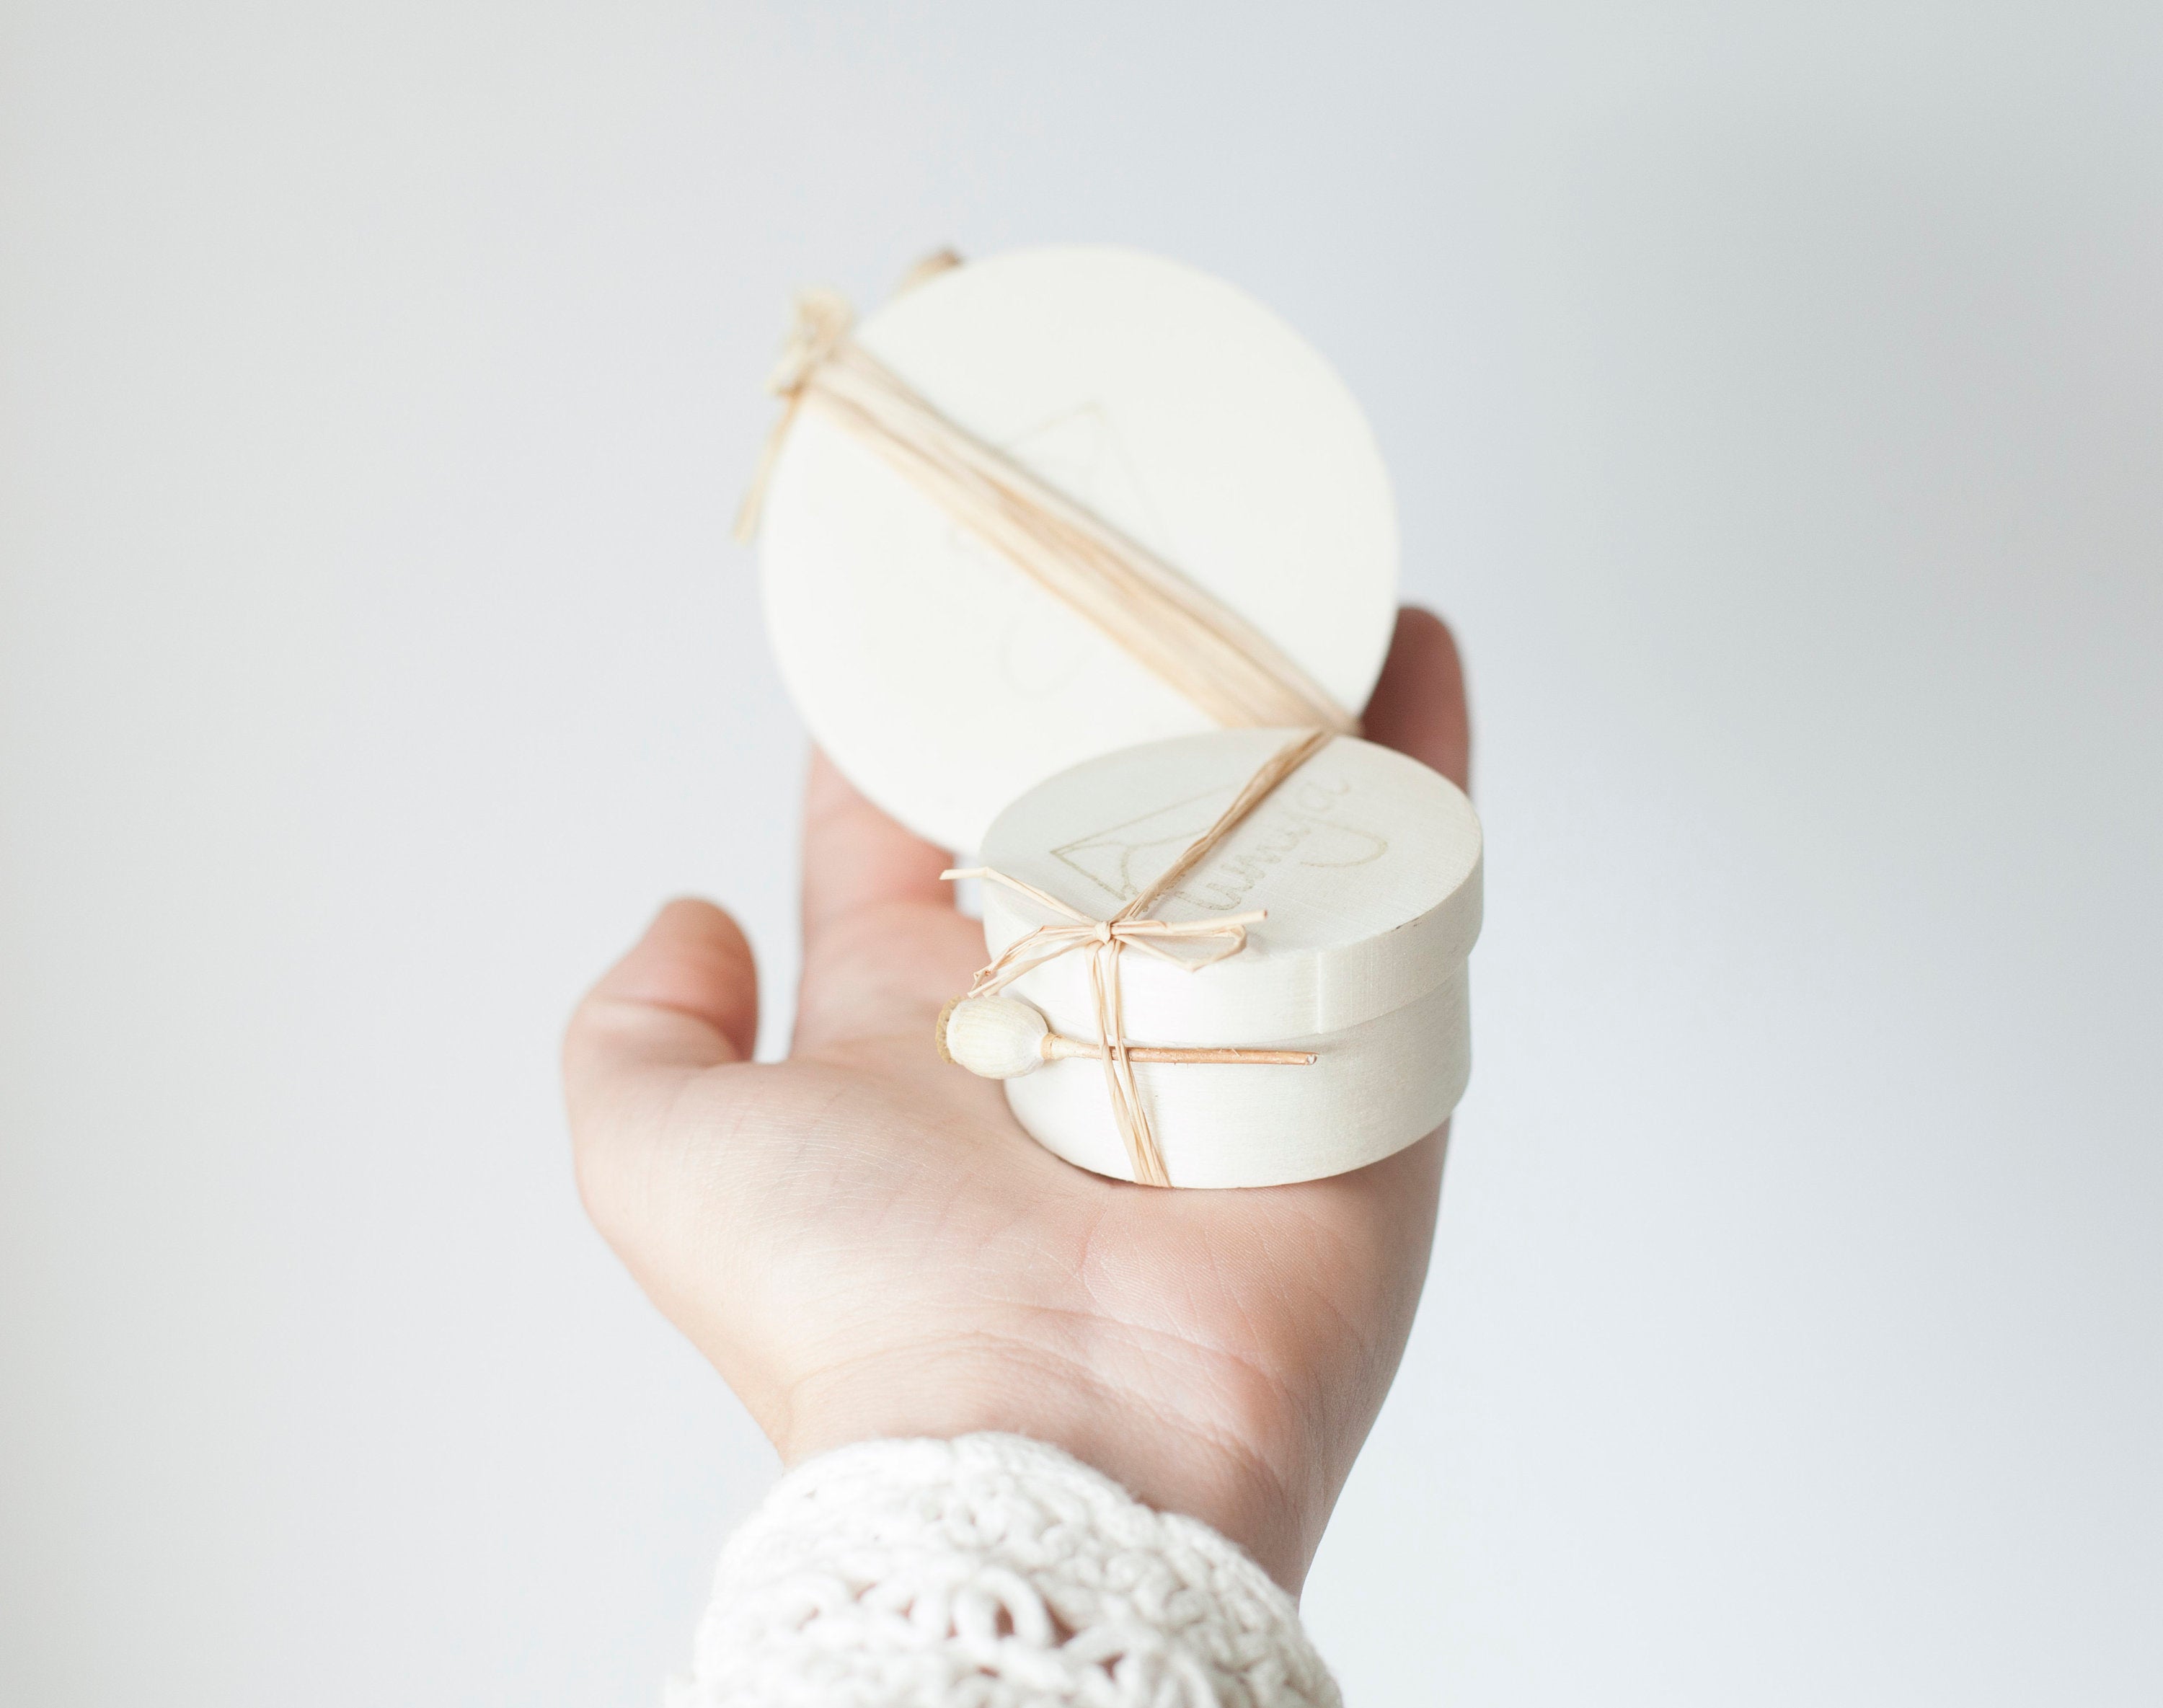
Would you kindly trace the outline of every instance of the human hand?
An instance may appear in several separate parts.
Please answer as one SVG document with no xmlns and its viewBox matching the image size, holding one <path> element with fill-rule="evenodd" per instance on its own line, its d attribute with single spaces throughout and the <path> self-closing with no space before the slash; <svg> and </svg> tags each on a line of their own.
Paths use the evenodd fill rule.
<svg viewBox="0 0 2163 1708">
<path fill-rule="evenodd" d="M 565 1042 L 565 1070 L 579 1184 L 589 1214 L 657 1305 L 711 1360 L 788 1463 L 860 1439 L 1008 1430 L 1055 1444 L 1115 1478 L 1147 1503 L 1212 1523 L 1295 1592 L 1401 1358 L 1428 1260 L 1447 1129 L 1357 1172 L 1311 1183 L 1249 1190 L 1162 1190 L 1106 1180 L 1064 1163 L 1032 1142 L 1010 1115 L 1000 1086 L 941 1061 L 931 1042 L 935 1017 L 986 958 L 980 923 L 959 914 L 939 875 L 949 856 L 901 829 L 814 755 L 806 800 L 803 971 L 793 1052 L 785 1063 L 753 1064 L 757 984 L 750 946 L 730 916 L 704 901 L 674 901 L 578 1009 Z M 1459 666 L 1449 631 L 1427 612 L 1406 610 L 1365 718 L 1366 734 L 1465 782 L 1469 730 Z"/>
</svg>

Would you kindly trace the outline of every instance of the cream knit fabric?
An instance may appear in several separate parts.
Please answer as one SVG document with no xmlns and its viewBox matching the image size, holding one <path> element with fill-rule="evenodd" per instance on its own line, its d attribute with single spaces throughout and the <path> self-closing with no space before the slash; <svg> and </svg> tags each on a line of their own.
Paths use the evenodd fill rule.
<svg viewBox="0 0 2163 1708">
<path fill-rule="evenodd" d="M 1240 1549 L 1199 1521 L 1148 1509 L 1107 1478 L 1055 1449 L 1018 1436 L 980 1434 L 952 1440 L 877 1441 L 834 1451 L 791 1470 L 723 1550 L 712 1604 L 699 1632 L 693 1676 L 670 1685 L 668 1708 L 1018 1708 L 1074 1703 L 1096 1708 L 1337 1708 L 1339 1694 L 1301 1627 L 1292 1601 Z"/>
</svg>

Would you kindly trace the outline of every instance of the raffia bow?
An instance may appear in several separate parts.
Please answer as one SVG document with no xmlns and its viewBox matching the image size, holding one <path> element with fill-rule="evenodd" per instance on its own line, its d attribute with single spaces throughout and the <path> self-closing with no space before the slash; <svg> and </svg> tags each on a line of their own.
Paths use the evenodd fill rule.
<svg viewBox="0 0 2163 1708">
<path fill-rule="evenodd" d="M 1137 1182 L 1166 1187 L 1171 1183 L 1136 1078 L 1124 1026 L 1119 970 L 1120 952 L 1130 946 L 1194 972 L 1239 953 L 1248 944 L 1248 927 L 1267 918 L 1262 909 L 1211 919 L 1171 921 L 1149 917 L 1150 912 L 1189 875 L 1275 789 L 1334 736 L 1328 729 L 1306 731 L 1277 751 L 1248 779 L 1230 804 L 1155 880 L 1108 919 L 1095 919 L 1033 885 L 989 867 L 948 870 L 942 878 L 981 878 L 1027 896 L 1068 922 L 1040 925 L 1020 936 L 977 974 L 968 996 L 993 995 L 1029 972 L 1071 952 L 1087 952 L 1096 1031 L 1114 1119 Z M 1177 953 L 1171 945 L 1206 943 L 1217 939 L 1216 949 L 1197 958 Z"/>
</svg>

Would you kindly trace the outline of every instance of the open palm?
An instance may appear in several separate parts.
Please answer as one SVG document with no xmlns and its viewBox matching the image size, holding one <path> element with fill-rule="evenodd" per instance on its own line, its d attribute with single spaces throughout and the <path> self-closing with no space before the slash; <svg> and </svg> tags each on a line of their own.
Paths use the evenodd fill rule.
<svg viewBox="0 0 2163 1708">
<path fill-rule="evenodd" d="M 579 1008 L 566 1041 L 566 1073 L 580 1190 L 596 1223 L 657 1305 L 707 1354 L 788 1461 L 858 1439 L 1003 1429 L 1045 1439 L 1107 1471 L 1151 1504 L 1209 1521 L 1296 1590 L 1333 1501 L 1396 1368 L 1427 1265 L 1442 1166 L 1442 1133 L 1357 1173 L 1303 1185 L 1236 1191 L 1165 1191 L 1109 1181 L 1068 1166 L 1034 1145 L 1011 1117 L 999 1087 L 940 1061 L 931 1040 L 935 1016 L 986 958 L 982 934 L 937 878 L 949 857 L 900 828 L 816 757 L 806 794 L 802 993 L 792 1054 L 785 1063 L 752 1063 L 758 997 L 749 946 L 729 916 L 704 902 L 673 902 Z M 1464 782 L 1468 746 L 1461 673 L 1448 630 L 1426 612 L 1406 611 L 1365 720 L 1367 733 Z"/>
</svg>

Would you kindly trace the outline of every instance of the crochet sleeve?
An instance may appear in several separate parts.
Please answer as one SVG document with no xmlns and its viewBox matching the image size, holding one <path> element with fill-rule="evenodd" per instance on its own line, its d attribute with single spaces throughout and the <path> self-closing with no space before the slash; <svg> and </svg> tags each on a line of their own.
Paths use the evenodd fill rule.
<svg viewBox="0 0 2163 1708">
<path fill-rule="evenodd" d="M 669 1685 L 667 1708 L 1031 1708 L 1071 1703 L 1108 1708 L 1338 1708 L 1339 1694 L 1301 1627 L 1292 1600 L 1239 1548 L 1202 1522 L 1147 1508 L 1106 1477 L 1053 1448 L 1017 1436 L 980 1434 L 955 1439 L 877 1441 L 835 1450 L 792 1470 L 725 1547 L 690 1675 Z"/>
</svg>

